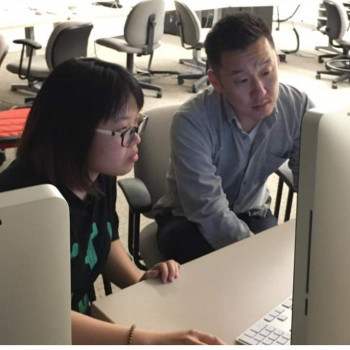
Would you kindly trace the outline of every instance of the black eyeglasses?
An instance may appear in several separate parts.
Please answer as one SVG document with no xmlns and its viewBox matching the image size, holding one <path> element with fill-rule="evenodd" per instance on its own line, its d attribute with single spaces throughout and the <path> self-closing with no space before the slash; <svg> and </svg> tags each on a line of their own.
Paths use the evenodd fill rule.
<svg viewBox="0 0 350 350">
<path fill-rule="evenodd" d="M 137 126 L 127 128 L 121 132 L 108 130 L 104 129 L 95 129 L 95 132 L 102 134 L 111 136 L 115 136 L 116 135 L 121 137 L 121 143 L 122 147 L 128 147 L 133 141 L 136 133 L 140 136 L 141 136 L 145 129 L 147 125 L 148 119 L 149 118 L 147 115 L 140 113 L 140 117 Z"/>
</svg>

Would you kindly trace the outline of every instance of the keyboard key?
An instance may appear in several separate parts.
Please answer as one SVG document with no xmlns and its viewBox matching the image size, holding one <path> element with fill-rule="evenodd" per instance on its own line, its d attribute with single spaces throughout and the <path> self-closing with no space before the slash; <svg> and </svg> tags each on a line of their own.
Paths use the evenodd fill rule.
<svg viewBox="0 0 350 350">
<path fill-rule="evenodd" d="M 257 341 L 260 342 L 266 338 L 260 334 L 258 334 L 253 338 Z"/>
<path fill-rule="evenodd" d="M 282 338 L 289 340 L 290 340 L 291 336 L 290 333 L 284 333 L 282 336 Z"/>
<path fill-rule="evenodd" d="M 275 309 L 276 312 L 281 313 L 285 311 L 285 309 L 280 307 L 279 307 Z"/>
<path fill-rule="evenodd" d="M 285 332 L 281 331 L 283 330 L 277 329 L 273 332 L 276 334 L 280 336 L 281 335 Z"/>
<path fill-rule="evenodd" d="M 271 322 L 276 318 L 270 314 L 268 316 L 267 314 L 264 318 L 264 320 L 268 322 Z"/>
<path fill-rule="evenodd" d="M 249 329 L 246 333 L 245 331 L 245 335 L 249 337 L 254 338 L 254 337 L 256 334 L 256 333 L 250 330 Z"/>
<path fill-rule="evenodd" d="M 275 333 L 273 333 L 269 335 L 268 338 L 274 341 L 278 339 L 278 338 L 281 336 Z"/>
<path fill-rule="evenodd" d="M 260 333 L 262 336 L 267 337 L 272 333 L 269 331 L 265 328 L 266 329 L 263 329 Z"/>
<path fill-rule="evenodd" d="M 280 337 L 277 341 L 276 339 L 276 343 L 281 344 L 279 345 L 284 345 L 289 341 L 286 339 L 281 337 L 281 339 Z"/>
<path fill-rule="evenodd" d="M 289 299 L 282 303 L 283 306 L 287 308 L 291 308 L 292 306 L 292 299 Z"/>
<path fill-rule="evenodd" d="M 262 343 L 264 345 L 271 345 L 273 342 L 274 341 L 268 338 L 267 338 L 263 340 Z"/>
<path fill-rule="evenodd" d="M 282 314 L 278 316 L 277 319 L 281 321 L 284 321 L 288 319 L 288 316 L 284 314 Z"/>
<path fill-rule="evenodd" d="M 239 340 L 244 343 L 250 345 L 257 345 L 258 343 L 259 342 L 255 340 L 250 337 L 245 336 L 247 335 L 243 335 L 239 337 Z"/>
<path fill-rule="evenodd" d="M 270 325 L 267 325 L 266 330 L 270 332 L 274 332 L 276 329 L 276 328 Z M 281 335 L 283 333 L 282 331 Z"/>
<path fill-rule="evenodd" d="M 253 330 L 251 331 L 258 333 L 267 326 L 266 322 L 263 322 L 261 321 L 257 323 L 249 330 Z"/>
<path fill-rule="evenodd" d="M 275 317 L 279 316 L 280 312 L 278 312 L 275 310 L 269 314 L 271 315 L 271 316 L 275 318 Z"/>
</svg>

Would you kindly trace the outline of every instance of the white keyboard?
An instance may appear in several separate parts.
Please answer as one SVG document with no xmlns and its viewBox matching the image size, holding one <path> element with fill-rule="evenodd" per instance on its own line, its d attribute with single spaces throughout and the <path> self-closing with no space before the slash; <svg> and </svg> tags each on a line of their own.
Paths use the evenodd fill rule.
<svg viewBox="0 0 350 350">
<path fill-rule="evenodd" d="M 267 314 L 260 320 L 244 332 L 236 339 L 238 343 L 246 345 L 290 345 L 291 337 L 291 324 L 292 302 L 292 298 L 290 297 Z"/>
</svg>

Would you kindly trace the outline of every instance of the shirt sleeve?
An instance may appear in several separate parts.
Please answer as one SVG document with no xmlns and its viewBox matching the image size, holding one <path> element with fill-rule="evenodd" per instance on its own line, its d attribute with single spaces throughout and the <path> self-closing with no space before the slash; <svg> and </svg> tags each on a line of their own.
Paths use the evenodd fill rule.
<svg viewBox="0 0 350 350">
<path fill-rule="evenodd" d="M 178 114 L 174 117 L 171 129 L 171 147 L 172 151 L 171 155 L 181 204 L 185 215 L 187 219 L 197 224 L 204 237 L 214 249 L 218 249 L 247 237 L 250 235 L 248 226 L 236 216 L 234 212 L 230 210 L 228 201 L 222 187 L 222 179 L 217 174 L 213 159 L 215 152 L 215 139 L 210 129 L 210 125 L 204 122 L 202 123 L 183 112 L 182 114 Z"/>
</svg>

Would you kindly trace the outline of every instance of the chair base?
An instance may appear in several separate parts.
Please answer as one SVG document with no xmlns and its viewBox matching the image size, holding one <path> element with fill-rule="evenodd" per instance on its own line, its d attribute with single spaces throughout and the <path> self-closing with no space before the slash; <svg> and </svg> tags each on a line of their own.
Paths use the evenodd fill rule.
<svg viewBox="0 0 350 350">
<path fill-rule="evenodd" d="M 206 63 L 204 62 L 198 61 L 195 59 L 181 59 L 180 58 L 179 63 L 182 64 L 195 68 L 199 69 L 201 68 L 205 69 L 206 67 Z"/>
<path fill-rule="evenodd" d="M 192 85 L 192 91 L 193 93 L 197 93 L 201 85 L 205 84 L 209 85 L 209 81 L 208 77 L 206 73 L 196 74 L 187 73 L 183 73 L 178 75 L 178 84 L 181 85 L 183 84 L 185 79 L 193 79 L 191 80 L 198 79 Z"/>
<path fill-rule="evenodd" d="M 342 54 L 343 53 L 330 45 L 326 46 L 317 46 L 316 45 L 315 50 L 320 51 L 325 51 L 326 53 L 319 56 L 318 57 L 318 63 L 324 63 L 324 59 L 333 58 L 334 58 L 337 56 Z"/>
<path fill-rule="evenodd" d="M 332 59 L 326 63 L 326 70 L 321 70 L 316 72 L 316 78 L 319 79 L 321 78 L 321 74 L 324 74 L 336 76 L 338 77 L 334 79 L 332 81 L 332 87 L 333 89 L 337 89 L 338 85 L 338 83 L 347 80 L 350 82 L 350 57 L 345 58 Z"/>
</svg>

